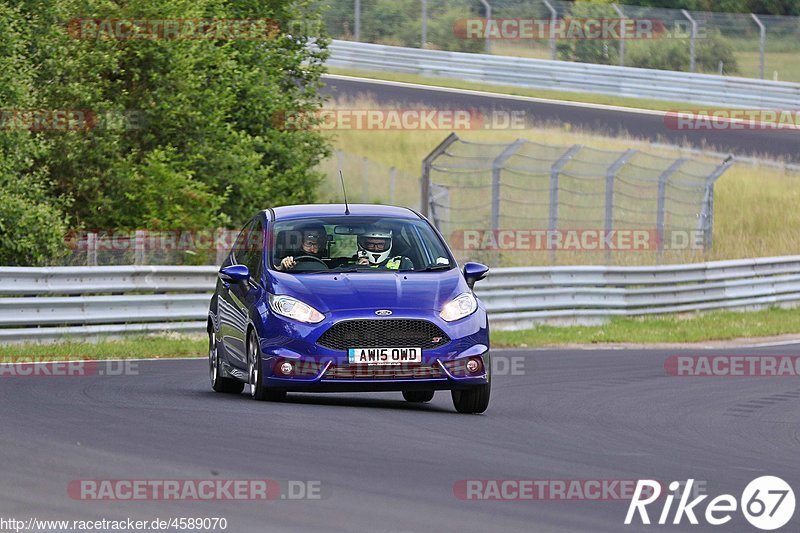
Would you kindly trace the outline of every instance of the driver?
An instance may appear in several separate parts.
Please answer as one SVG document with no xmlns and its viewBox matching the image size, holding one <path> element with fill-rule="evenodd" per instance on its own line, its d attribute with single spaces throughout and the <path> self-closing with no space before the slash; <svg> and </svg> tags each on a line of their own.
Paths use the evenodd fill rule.
<svg viewBox="0 0 800 533">
<path fill-rule="evenodd" d="M 310 225 L 299 228 L 301 236 L 301 249 L 283 258 L 280 263 L 274 268 L 279 271 L 284 271 L 293 269 L 296 265 L 295 257 L 302 256 L 311 256 L 320 259 L 322 258 L 323 252 L 327 239 L 327 235 L 325 229 L 322 225 Z"/>
<path fill-rule="evenodd" d="M 380 268 L 394 270 L 413 270 L 413 262 L 408 257 L 400 255 L 391 256 L 393 240 L 392 235 L 392 230 L 377 227 L 373 227 L 357 237 L 358 251 L 356 264 L 362 266 L 368 266 L 372 268 Z"/>
</svg>

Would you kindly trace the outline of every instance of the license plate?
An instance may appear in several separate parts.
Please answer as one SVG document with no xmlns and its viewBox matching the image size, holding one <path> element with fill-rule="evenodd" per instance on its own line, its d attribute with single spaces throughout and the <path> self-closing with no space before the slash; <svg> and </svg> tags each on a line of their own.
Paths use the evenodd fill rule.
<svg viewBox="0 0 800 533">
<path fill-rule="evenodd" d="M 422 363 L 422 348 L 405 348 L 352 348 L 348 349 L 349 363 L 354 364 L 377 365 L 399 365 L 409 363 Z"/>
</svg>

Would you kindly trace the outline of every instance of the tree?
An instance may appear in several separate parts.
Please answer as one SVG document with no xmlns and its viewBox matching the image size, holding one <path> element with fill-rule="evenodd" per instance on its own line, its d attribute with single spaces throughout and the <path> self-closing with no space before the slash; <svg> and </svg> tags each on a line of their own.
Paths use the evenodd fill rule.
<svg viewBox="0 0 800 533">
<path fill-rule="evenodd" d="M 14 109 L 85 110 L 89 127 L 58 131 L 0 131 L 0 183 L 5 191 L 51 205 L 55 210 L 69 209 L 71 227 L 102 228 L 201 229 L 224 224 L 237 227 L 256 210 L 283 203 L 313 201 L 320 175 L 314 168 L 330 149 L 322 134 L 313 130 L 286 130 L 272 120 L 278 112 L 310 112 L 322 106 L 319 90 L 327 44 L 321 28 L 319 12 L 312 1 L 248 1 L 198 0 L 106 2 L 102 0 L 23 0 L 14 7 L 0 6 L 0 108 Z M 108 33 L 93 35 L 74 20 L 267 19 L 275 30 L 265 39 L 119 39 Z"/>
</svg>

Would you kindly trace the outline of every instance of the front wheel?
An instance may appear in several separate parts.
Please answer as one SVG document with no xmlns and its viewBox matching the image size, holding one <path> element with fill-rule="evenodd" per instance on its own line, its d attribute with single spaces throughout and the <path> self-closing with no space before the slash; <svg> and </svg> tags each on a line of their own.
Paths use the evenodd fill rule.
<svg viewBox="0 0 800 533">
<path fill-rule="evenodd" d="M 251 330 L 248 335 L 247 345 L 248 359 L 248 380 L 250 387 L 250 395 L 252 399 L 259 401 L 280 401 L 286 398 L 286 391 L 270 389 L 263 385 L 262 360 L 257 338 L 255 332 Z"/>
<path fill-rule="evenodd" d="M 239 394 L 244 390 L 244 383 L 236 379 L 226 378 L 221 376 L 221 367 L 215 332 L 211 331 L 209 334 L 209 369 L 211 385 L 213 390 L 220 393 Z"/>
<path fill-rule="evenodd" d="M 434 390 L 427 391 L 426 389 L 421 391 L 403 391 L 402 393 L 405 400 L 412 403 L 425 403 L 431 401 L 434 396 Z"/>
<path fill-rule="evenodd" d="M 457 412 L 468 414 L 475 414 L 484 412 L 488 407 L 490 396 L 490 390 L 491 386 L 489 382 L 486 384 L 462 390 L 452 390 L 451 393 L 454 406 Z"/>
</svg>

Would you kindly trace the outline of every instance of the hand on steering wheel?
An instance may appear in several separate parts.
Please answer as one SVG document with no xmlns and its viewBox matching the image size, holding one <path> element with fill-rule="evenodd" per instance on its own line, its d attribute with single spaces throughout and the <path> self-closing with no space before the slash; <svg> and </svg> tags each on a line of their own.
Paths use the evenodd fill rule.
<svg viewBox="0 0 800 533">
<path fill-rule="evenodd" d="M 284 270 L 289 270 L 295 267 L 298 262 L 314 261 L 326 266 L 327 269 L 327 265 L 324 261 L 314 256 L 308 255 L 296 256 L 298 257 L 291 256 L 287 256 L 281 261 L 281 265 Z"/>
<path fill-rule="evenodd" d="M 327 268 L 327 264 L 322 260 L 314 256 L 308 255 L 302 255 L 304 256 L 300 256 L 293 258 L 295 263 L 297 262 L 306 261 L 314 261 L 322 264 L 326 266 Z"/>
</svg>

